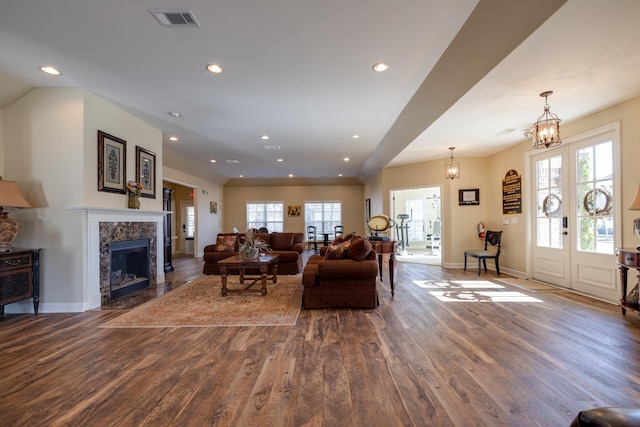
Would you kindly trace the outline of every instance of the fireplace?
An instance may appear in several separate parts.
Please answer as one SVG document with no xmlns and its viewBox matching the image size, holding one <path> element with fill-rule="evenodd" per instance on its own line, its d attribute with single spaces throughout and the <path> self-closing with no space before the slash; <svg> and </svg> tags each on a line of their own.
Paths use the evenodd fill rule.
<svg viewBox="0 0 640 427">
<path fill-rule="evenodd" d="M 110 258 L 110 275 L 109 298 L 111 300 L 127 295 L 150 286 L 150 239 L 137 239 L 137 240 L 117 241 L 111 242 L 109 246 Z"/>
<path fill-rule="evenodd" d="M 67 208 L 84 216 L 87 233 L 83 248 L 86 254 L 84 261 L 86 266 L 83 293 L 84 297 L 81 305 L 72 308 L 67 311 L 84 311 L 101 307 L 110 301 L 110 290 L 111 268 L 110 245 L 114 242 L 145 239 L 149 239 L 149 287 L 165 281 L 163 249 L 157 245 L 163 239 L 162 233 L 163 221 L 167 212 L 132 209 L 119 209 L 75 206 L 71 206 Z"/>
</svg>

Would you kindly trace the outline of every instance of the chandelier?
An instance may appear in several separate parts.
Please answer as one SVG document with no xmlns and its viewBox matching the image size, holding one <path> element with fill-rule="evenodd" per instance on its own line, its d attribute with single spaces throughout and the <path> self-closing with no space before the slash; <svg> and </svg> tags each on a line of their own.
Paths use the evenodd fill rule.
<svg viewBox="0 0 640 427">
<path fill-rule="evenodd" d="M 450 159 L 445 166 L 445 178 L 451 180 L 460 178 L 460 163 L 453 158 L 453 151 L 456 147 L 448 147 L 451 151 L 451 155 Z"/>
<path fill-rule="evenodd" d="M 540 96 L 545 98 L 544 112 L 533 125 L 535 132 L 533 136 L 534 140 L 533 145 L 536 149 L 554 147 L 561 144 L 560 133 L 560 129 L 559 125 L 561 120 L 558 116 L 550 112 L 547 100 L 548 96 L 552 95 L 554 91 L 547 91 L 540 94 Z"/>
</svg>

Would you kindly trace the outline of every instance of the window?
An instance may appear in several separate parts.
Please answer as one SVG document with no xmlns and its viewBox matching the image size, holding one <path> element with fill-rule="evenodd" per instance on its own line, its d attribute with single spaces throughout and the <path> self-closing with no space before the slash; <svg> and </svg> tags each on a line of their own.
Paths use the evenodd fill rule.
<svg viewBox="0 0 640 427">
<path fill-rule="evenodd" d="M 425 229 L 424 206 L 425 200 L 421 199 L 406 199 L 405 204 L 406 212 L 410 212 L 409 224 L 406 219 L 404 224 L 408 226 L 408 241 L 425 241 Z"/>
<path fill-rule="evenodd" d="M 195 210 L 193 206 L 185 206 L 185 219 L 186 228 L 185 232 L 186 234 L 185 238 L 194 238 L 195 230 Z"/>
<path fill-rule="evenodd" d="M 307 202 L 304 204 L 305 220 L 305 227 L 312 225 L 316 227 L 316 233 L 319 235 L 327 233 L 332 234 L 334 233 L 334 227 L 337 225 L 341 225 L 341 202 L 319 202 Z"/>
<path fill-rule="evenodd" d="M 249 202 L 247 205 L 247 229 L 252 228 L 258 229 L 265 226 L 270 232 L 280 232 L 284 231 L 283 219 L 284 217 L 284 204 L 281 202 Z"/>
</svg>

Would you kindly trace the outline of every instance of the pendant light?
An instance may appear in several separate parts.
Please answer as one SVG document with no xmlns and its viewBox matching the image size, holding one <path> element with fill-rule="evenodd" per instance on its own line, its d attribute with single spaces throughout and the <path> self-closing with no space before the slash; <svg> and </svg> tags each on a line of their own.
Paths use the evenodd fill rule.
<svg viewBox="0 0 640 427">
<path fill-rule="evenodd" d="M 554 114 L 549 111 L 550 108 L 547 102 L 548 96 L 552 95 L 554 91 L 545 91 L 539 95 L 545 98 L 544 112 L 533 125 L 534 126 L 533 145 L 535 149 L 543 149 L 557 146 L 561 144 L 560 133 L 560 129 L 559 125 L 561 120 Z"/>
<path fill-rule="evenodd" d="M 453 151 L 456 147 L 448 147 L 451 151 L 451 155 L 450 159 L 445 166 L 445 178 L 451 180 L 460 178 L 460 163 L 454 159 L 453 155 Z"/>
</svg>

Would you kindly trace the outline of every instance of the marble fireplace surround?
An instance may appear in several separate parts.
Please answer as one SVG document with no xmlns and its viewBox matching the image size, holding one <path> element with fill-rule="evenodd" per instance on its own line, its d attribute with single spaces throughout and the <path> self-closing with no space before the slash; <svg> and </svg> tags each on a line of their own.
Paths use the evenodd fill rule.
<svg viewBox="0 0 640 427">
<path fill-rule="evenodd" d="M 146 238 L 151 239 L 150 245 L 151 279 L 152 284 L 164 282 L 164 253 L 160 246 L 163 241 L 163 218 L 169 212 L 157 211 L 147 211 L 132 209 L 119 209 L 80 207 L 69 207 L 69 209 L 85 215 L 87 228 L 87 267 L 88 279 L 85 283 L 85 294 L 89 298 L 83 302 L 84 310 L 99 308 L 105 300 L 104 291 L 108 292 L 109 270 L 110 270 L 109 247 L 109 242 Z"/>
</svg>

